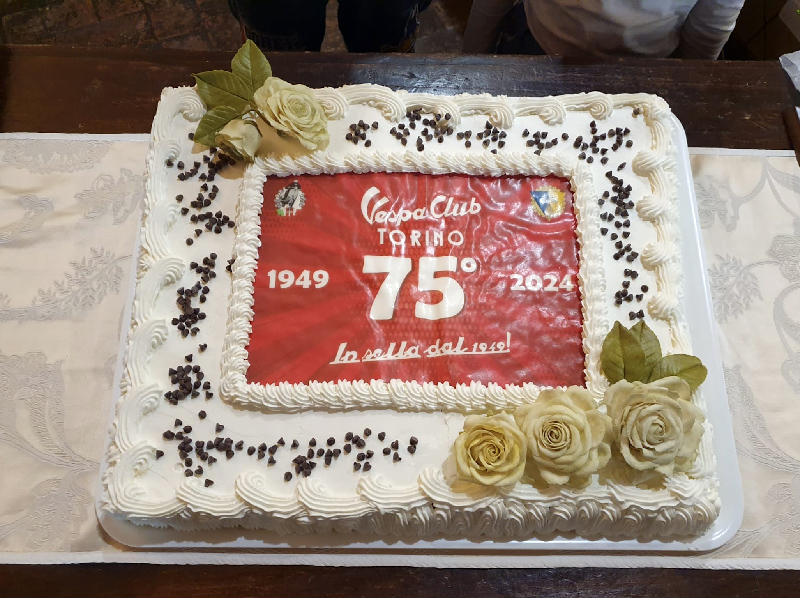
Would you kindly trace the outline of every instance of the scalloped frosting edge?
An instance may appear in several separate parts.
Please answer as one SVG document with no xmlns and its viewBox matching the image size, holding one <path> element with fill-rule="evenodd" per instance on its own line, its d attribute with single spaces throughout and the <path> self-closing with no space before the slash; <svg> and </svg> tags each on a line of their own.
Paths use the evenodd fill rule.
<svg viewBox="0 0 800 598">
<path fill-rule="evenodd" d="M 708 422 L 695 466 L 688 474 L 669 475 L 662 490 L 652 491 L 611 483 L 582 490 L 552 489 L 544 492 L 519 484 L 510 491 L 483 488 L 455 491 L 445 480 L 441 470 L 424 470 L 415 485 L 395 489 L 378 477 L 362 479 L 354 495 L 334 496 L 314 480 L 301 480 L 292 495 L 270 495 L 255 471 L 239 474 L 232 494 L 205 488 L 192 479 L 180 483 L 173 498 L 159 499 L 149 496 L 140 482 L 153 461 L 155 450 L 141 435 L 141 423 L 153 411 L 154 385 L 147 373 L 147 364 L 167 335 L 166 323 L 146 311 L 132 319 L 121 386 L 103 480 L 102 509 L 135 523 L 189 529 L 232 527 L 272 529 L 282 533 L 348 531 L 397 536 L 461 535 L 510 538 L 573 531 L 583 536 L 658 538 L 694 536 L 713 522 L 719 511 L 720 503 Z M 205 110 L 191 88 L 167 89 L 163 92 L 154 121 L 147 163 L 146 199 L 142 219 L 142 243 L 134 302 L 152 303 L 180 266 L 169 254 L 168 232 L 175 219 L 160 207 L 167 203 L 166 192 L 153 173 L 166 158 L 177 155 L 179 145 L 171 126 L 178 115 L 197 121 Z M 590 227 L 594 202 L 582 203 L 581 180 L 575 185 L 579 243 L 585 252 L 601 242 L 596 227 Z M 248 194 L 262 184 L 267 171 L 276 173 L 276 164 L 258 163 L 246 172 L 240 201 L 246 203 Z M 664 104 L 658 97 L 634 95 L 613 97 L 612 105 L 641 106 Z M 679 330 L 673 335 L 673 351 L 689 342 L 678 310 L 662 314 Z M 603 334 L 587 334 L 587 369 L 600 367 L 588 358 L 602 346 Z M 159 262 L 172 259 L 162 265 L 164 284 L 139 284 Z M 559 118 L 553 97 L 541 99 L 549 118 Z M 591 175 L 560 163 L 559 171 L 578 179 Z M 670 270 L 664 267 L 665 289 L 680 289 L 680 276 L 669 280 Z M 674 194 L 663 190 L 653 195 L 660 202 L 674 202 Z M 499 172 L 510 164 L 489 161 L 486 172 Z M 649 171 L 663 177 L 668 160 L 662 160 Z M 655 110 L 649 118 L 664 121 L 664 112 Z M 605 110 L 610 103 L 597 100 L 596 111 Z M 590 272 L 581 283 L 590 288 Z M 702 397 L 696 393 L 694 398 L 702 404 Z M 664 217 L 665 232 L 671 232 Z M 529 387 L 525 397 L 536 391 Z M 596 283 L 603 284 L 601 273 Z"/>
</svg>

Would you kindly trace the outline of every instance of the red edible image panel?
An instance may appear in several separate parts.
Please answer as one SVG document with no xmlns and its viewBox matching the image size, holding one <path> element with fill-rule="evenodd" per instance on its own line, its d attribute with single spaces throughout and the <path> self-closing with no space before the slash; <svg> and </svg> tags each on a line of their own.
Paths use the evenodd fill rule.
<svg viewBox="0 0 800 598">
<path fill-rule="evenodd" d="M 411 173 L 370 173 L 269 178 L 264 187 L 260 250 L 255 281 L 253 330 L 250 339 L 248 381 L 261 383 L 393 379 L 437 382 L 560 385 L 584 384 L 581 306 L 577 284 L 578 254 L 572 198 L 567 180 L 554 177 L 438 175 Z"/>
</svg>

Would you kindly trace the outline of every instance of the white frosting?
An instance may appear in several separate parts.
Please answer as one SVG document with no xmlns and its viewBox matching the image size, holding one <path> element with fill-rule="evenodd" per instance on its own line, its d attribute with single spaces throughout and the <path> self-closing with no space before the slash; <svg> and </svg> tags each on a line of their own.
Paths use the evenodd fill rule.
<svg viewBox="0 0 800 598">
<path fill-rule="evenodd" d="M 437 535 L 506 538 L 573 532 L 583 536 L 662 538 L 698 535 L 719 513 L 719 496 L 709 423 L 691 471 L 666 477 L 663 489 L 645 490 L 618 482 L 594 480 L 586 489 L 538 488 L 522 482 L 503 490 L 454 481 L 448 454 L 467 412 L 507 409 L 534 401 L 540 389 L 531 383 L 517 386 L 432 384 L 398 380 L 259 385 L 246 383 L 248 340 L 252 315 L 252 284 L 258 251 L 262 186 L 267 174 L 403 171 L 438 173 L 562 175 L 571 179 L 575 195 L 587 388 L 599 400 L 607 384 L 599 369 L 600 347 L 611 322 L 627 319 L 627 306 L 617 307 L 609 296 L 623 278 L 599 232 L 598 185 L 609 167 L 577 161 L 571 140 L 596 119 L 600 130 L 629 126 L 635 147 L 615 153 L 615 161 L 628 161 L 625 178 L 632 183 L 637 213 L 631 213 L 631 238 L 641 249 L 639 284 L 650 285 L 646 322 L 656 331 L 666 352 L 689 352 L 691 347 L 681 308 L 682 270 L 680 266 L 674 177 L 675 149 L 672 144 L 668 107 L 657 96 L 586 94 L 548 98 L 512 98 L 471 95 L 449 97 L 401 92 L 369 85 L 315 91 L 330 120 L 331 148 L 306 156 L 266 157 L 246 170 L 240 182 L 234 174 L 217 182 L 225 211 L 236 214 L 236 235 L 202 236 L 190 250 L 174 196 L 181 188 L 164 161 L 200 152 L 185 137 L 205 111 L 193 89 L 165 89 L 153 125 L 139 267 L 124 373 L 104 478 L 103 508 L 117 517 L 144 524 L 189 529 L 235 526 L 276 530 L 280 533 L 350 531 L 388 536 L 428 537 Z M 213 421 L 226 421 L 226 433 L 256 444 L 266 435 L 304 438 L 381 425 L 397 438 L 419 435 L 420 449 L 395 466 L 381 463 L 367 476 L 342 475 L 349 465 L 317 469 L 311 477 L 283 482 L 284 470 L 241 456 L 212 468 L 215 485 L 207 489 L 201 479 L 183 477 L 183 466 L 170 455 L 156 461 L 155 449 L 165 447 L 161 434 L 177 416 L 187 419 L 202 407 L 209 412 L 207 431 L 198 430 L 198 438 L 213 437 Z M 452 123 L 479 131 L 486 120 L 509 131 L 506 149 L 494 156 L 477 144 L 469 152 L 452 137 L 421 152 L 403 151 L 388 134 L 388 126 L 414 108 L 451 114 Z M 186 343 L 169 323 L 175 311 L 173 287 L 192 284 L 187 263 L 211 251 L 236 258 L 232 278 L 219 275 L 205 309 L 210 315 L 197 339 Z M 164 400 L 166 368 L 178 364 L 197 342 L 209 343 L 203 356 L 206 378 L 226 401 L 186 402 L 174 407 Z M 537 156 L 526 150 L 520 132 L 525 128 L 570 133 L 570 140 Z M 348 124 L 358 120 L 382 122 L 371 149 L 343 142 Z M 702 408 L 701 394 L 692 398 Z"/>
<path fill-rule="evenodd" d="M 387 135 L 366 149 L 347 143 L 335 144 L 326 151 L 298 157 L 289 154 L 259 159 L 246 174 L 239 203 L 233 288 L 222 362 L 221 396 L 232 404 L 266 411 L 299 412 L 311 409 L 344 409 L 389 408 L 402 411 L 439 410 L 471 412 L 514 407 L 535 401 L 540 389 L 537 385 L 425 384 L 402 380 L 268 385 L 247 382 L 248 357 L 246 352 L 253 313 L 253 285 L 258 254 L 263 183 L 268 175 L 330 174 L 344 172 L 418 172 L 434 174 L 455 173 L 497 176 L 505 174 L 539 175 L 553 174 L 569 178 L 574 189 L 580 257 L 578 277 L 582 300 L 586 387 L 598 401 L 608 385 L 598 366 L 603 340 L 613 320 L 627 321 L 626 304 L 615 306 L 606 287 L 608 252 L 603 251 L 598 193 L 592 178 L 602 179 L 610 166 L 577 160 L 577 151 L 570 147 L 571 141 L 586 128 L 586 120 L 599 119 L 598 130 L 644 124 L 646 135 L 634 136 L 645 148 L 629 152 L 633 171 L 650 185 L 642 207 L 636 206 L 641 220 L 653 223 L 649 242 L 642 245 L 641 265 L 652 274 L 653 291 L 647 301 L 648 318 L 668 353 L 691 352 L 688 331 L 679 309 L 683 274 L 678 263 L 674 158 L 669 108 L 660 98 L 643 94 L 610 96 L 596 92 L 550 98 L 512 98 L 465 94 L 452 97 L 396 92 L 373 84 L 318 90 L 317 95 L 330 120 L 346 123 L 357 119 L 352 106 L 367 105 L 393 123 L 415 108 L 449 115 L 455 125 L 472 116 L 477 131 L 485 120 L 509 130 L 506 149 L 497 154 L 447 143 L 430 145 L 425 152 L 403 150 Z M 525 147 L 520 133 L 523 128 L 540 128 L 541 123 L 564 126 L 571 140 L 538 156 Z M 567 114 L 588 113 L 585 119 L 570 126 Z M 644 117 L 636 119 L 631 110 L 638 108 Z M 624 152 L 615 159 L 626 160 Z"/>
<path fill-rule="evenodd" d="M 599 210 L 593 190 L 591 169 L 585 164 L 576 164 L 563 152 L 550 156 L 537 156 L 532 153 L 478 154 L 471 156 L 384 153 L 364 150 L 357 163 L 347 157 L 331 153 L 322 158 L 318 154 L 298 159 L 288 158 L 260 160 L 245 175 L 238 209 L 239 221 L 233 252 L 234 257 L 232 293 L 222 360 L 221 397 L 233 404 L 269 411 L 300 412 L 315 409 L 340 409 L 389 408 L 399 411 L 443 411 L 480 412 L 489 409 L 508 409 L 535 401 L 541 388 L 532 384 L 502 386 L 475 382 L 469 384 L 429 383 L 395 380 L 312 382 L 308 384 L 259 384 L 246 382 L 247 352 L 253 314 L 253 291 L 258 255 L 263 184 L 268 173 L 285 176 L 307 172 L 317 173 L 395 171 L 434 173 L 501 174 L 557 175 L 571 178 L 574 189 L 574 203 L 578 222 L 577 233 L 580 249 L 578 280 L 582 298 L 583 330 L 587 386 L 599 401 L 607 384 L 599 369 L 599 357 L 605 335 L 609 329 L 602 249 L 599 227 Z M 418 102 L 410 102 L 409 108 L 416 106 Z"/>
</svg>

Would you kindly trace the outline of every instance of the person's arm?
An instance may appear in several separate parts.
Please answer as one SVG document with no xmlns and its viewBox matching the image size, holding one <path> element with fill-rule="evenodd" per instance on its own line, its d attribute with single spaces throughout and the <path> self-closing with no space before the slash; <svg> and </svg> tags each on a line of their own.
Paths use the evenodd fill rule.
<svg viewBox="0 0 800 598">
<path fill-rule="evenodd" d="M 717 58 L 733 30 L 744 0 L 698 0 L 690 12 L 682 29 L 677 55 L 682 58 L 709 59 L 713 60 Z"/>
<path fill-rule="evenodd" d="M 472 6 L 464 36 L 462 51 L 466 53 L 494 53 L 504 17 L 509 13 L 514 4 L 514 0 L 474 0 Z"/>
</svg>

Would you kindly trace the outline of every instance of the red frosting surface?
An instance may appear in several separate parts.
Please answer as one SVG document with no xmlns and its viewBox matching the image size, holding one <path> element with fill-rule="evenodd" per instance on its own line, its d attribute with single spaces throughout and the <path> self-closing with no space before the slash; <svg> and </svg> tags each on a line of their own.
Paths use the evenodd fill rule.
<svg viewBox="0 0 800 598">
<path fill-rule="evenodd" d="M 581 304 L 577 285 L 578 251 L 569 181 L 553 177 L 485 177 L 407 173 L 304 175 L 293 179 L 269 178 L 264 187 L 260 251 L 255 281 L 253 330 L 250 339 L 248 381 L 262 383 L 390 379 L 438 382 L 561 385 L 584 384 Z M 549 188 L 552 196 L 564 197 L 562 214 L 547 220 L 534 203 L 530 192 Z"/>
</svg>

